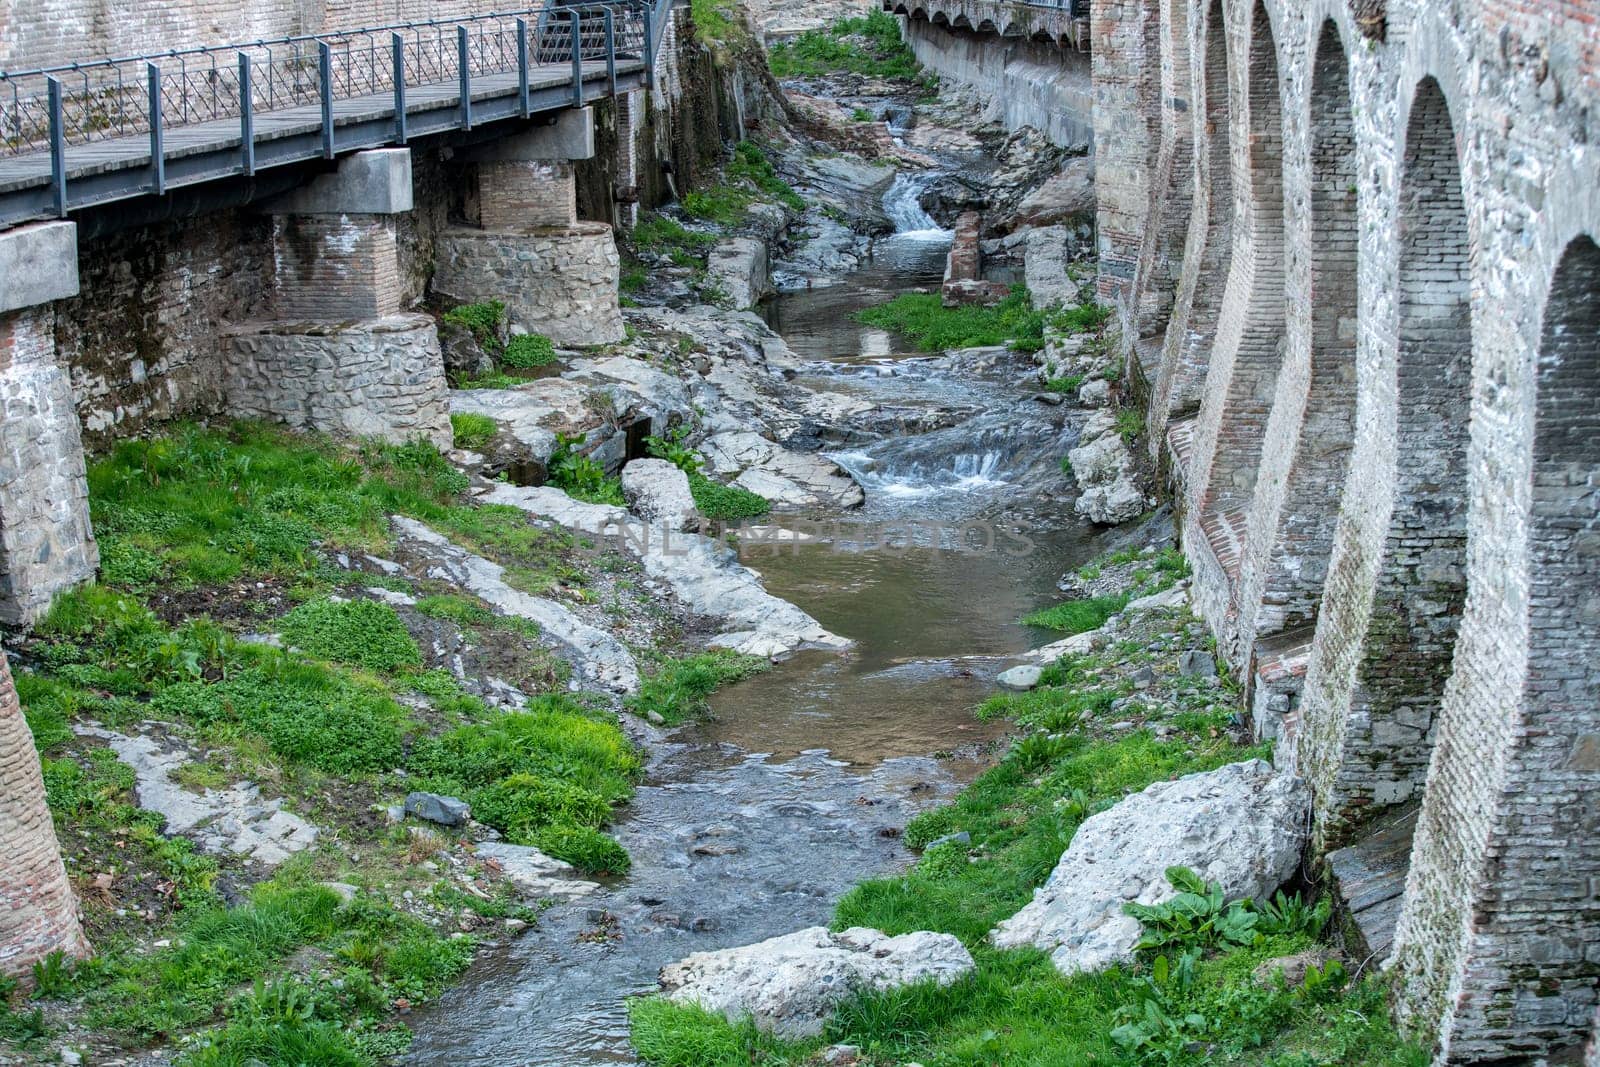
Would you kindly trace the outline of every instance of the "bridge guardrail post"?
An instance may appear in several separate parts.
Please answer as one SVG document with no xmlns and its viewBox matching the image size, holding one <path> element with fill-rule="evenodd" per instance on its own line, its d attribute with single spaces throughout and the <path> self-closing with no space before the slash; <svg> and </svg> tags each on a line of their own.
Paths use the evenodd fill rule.
<svg viewBox="0 0 1600 1067">
<path fill-rule="evenodd" d="M 66 204 L 65 135 L 61 83 L 53 76 L 48 76 L 47 81 L 53 203 L 56 216 L 64 219 L 67 214 Z"/>
<path fill-rule="evenodd" d="M 330 159 L 335 158 L 334 143 L 333 104 L 331 78 L 331 48 L 326 41 L 318 41 L 319 69 L 319 90 L 321 109 L 323 158 Z"/>
<path fill-rule="evenodd" d="M 163 109 L 160 69 L 153 63 L 147 63 L 148 102 L 150 119 L 151 191 L 156 195 L 163 195 L 165 191 Z"/>
<path fill-rule="evenodd" d="M 241 106 L 241 163 L 242 173 L 247 176 L 253 175 L 256 171 L 253 114 L 253 99 L 251 58 L 248 53 L 241 51 L 238 55 L 238 77 Z"/>
<path fill-rule="evenodd" d="M 516 21 L 517 53 L 518 61 L 518 104 L 520 116 L 525 119 L 529 117 L 531 112 L 530 99 L 528 36 L 528 25 L 526 19 L 519 17 Z"/>
<path fill-rule="evenodd" d="M 643 11 L 645 78 L 645 88 L 653 90 L 655 86 L 655 36 L 653 26 L 653 7 L 647 2 Z"/>
<path fill-rule="evenodd" d="M 613 10 L 609 6 L 604 9 L 604 26 L 610 96 L 614 99 L 617 95 L 616 48 Z"/>
<path fill-rule="evenodd" d="M 459 89 L 461 101 L 462 128 L 469 131 L 472 127 L 471 80 L 468 32 L 464 25 L 457 25 L 457 44 L 459 75 Z"/>
<path fill-rule="evenodd" d="M 570 44 L 573 85 L 573 106 L 581 108 L 584 104 L 584 94 L 583 87 L 581 23 L 582 15 L 579 9 L 573 8 L 570 13 L 572 26 Z"/>
<path fill-rule="evenodd" d="M 395 116 L 395 133 L 397 144 L 407 144 L 406 85 L 405 80 L 404 39 L 400 33 L 396 32 L 391 34 L 391 53 Z"/>
</svg>

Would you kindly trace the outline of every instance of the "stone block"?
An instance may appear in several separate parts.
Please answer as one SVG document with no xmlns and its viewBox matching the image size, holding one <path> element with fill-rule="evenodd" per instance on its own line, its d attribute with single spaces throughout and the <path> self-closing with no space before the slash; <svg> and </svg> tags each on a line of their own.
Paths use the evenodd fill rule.
<svg viewBox="0 0 1600 1067">
<path fill-rule="evenodd" d="M 592 107 L 564 110 L 548 125 L 536 126 L 489 143 L 474 150 L 469 158 L 478 162 L 540 161 L 573 161 L 593 158 L 595 151 L 595 127 Z"/>
<path fill-rule="evenodd" d="M 0 233 L 0 314 L 76 296 L 79 292 L 79 284 L 76 222 L 56 221 L 21 227 Z"/>
<path fill-rule="evenodd" d="M 394 214 L 411 211 L 413 207 L 413 181 L 411 152 L 406 148 L 387 148 L 357 152 L 342 158 L 335 172 L 318 176 L 305 186 L 260 204 L 259 211 L 270 214 Z"/>
</svg>

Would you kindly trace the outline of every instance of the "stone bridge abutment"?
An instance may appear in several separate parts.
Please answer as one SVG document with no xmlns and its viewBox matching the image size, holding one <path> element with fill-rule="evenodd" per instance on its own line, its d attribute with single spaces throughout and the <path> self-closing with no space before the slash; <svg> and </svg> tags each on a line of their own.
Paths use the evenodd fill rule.
<svg viewBox="0 0 1600 1067">
<path fill-rule="evenodd" d="M 1101 207 L 1125 218 L 1143 179 L 1146 222 L 1102 232 L 1102 293 L 1120 303 L 1129 373 L 1146 380 L 1152 453 L 1172 471 L 1198 606 L 1250 692 L 1256 727 L 1314 787 L 1318 849 L 1329 850 L 1416 822 L 1401 858 L 1378 958 L 1390 957 L 1398 1011 L 1415 1032 L 1433 1038 L 1440 1064 L 1509 1063 L 1582 1050 L 1594 1032 L 1600 965 L 1600 430 L 1600 159 L 1591 118 L 1600 102 L 1600 23 L 1585 4 L 1395 1 L 1348 6 L 1336 0 L 1137 0 L 1097 7 L 1096 42 L 1131 34 L 1183 42 L 1192 108 L 1170 107 L 1174 63 L 1166 51 L 1129 49 L 1095 56 L 1109 88 L 1162 87 L 1161 132 L 1143 175 L 1114 173 Z M 1178 219 L 1187 224 L 1178 270 L 1161 270 Z M 1124 128 L 1128 118 L 1096 109 L 1097 134 Z M 1165 170 L 1188 142 L 1186 181 Z M 1137 258 L 1118 243 L 1138 233 Z"/>
</svg>

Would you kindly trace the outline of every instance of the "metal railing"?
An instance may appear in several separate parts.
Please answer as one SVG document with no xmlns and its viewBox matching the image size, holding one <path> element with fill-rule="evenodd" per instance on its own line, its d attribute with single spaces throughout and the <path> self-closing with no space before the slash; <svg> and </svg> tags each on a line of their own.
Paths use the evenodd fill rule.
<svg viewBox="0 0 1600 1067">
<path fill-rule="evenodd" d="M 623 0 L 566 5 L 552 1 L 543 7 L 457 19 L 414 22 L 263 41 L 188 49 L 21 71 L 0 71 L 0 158 L 50 150 L 59 171 L 63 147 L 145 134 L 151 138 L 153 159 L 159 159 L 163 129 L 225 119 L 240 119 L 244 155 L 251 155 L 254 118 L 262 113 L 320 104 L 324 126 L 324 144 L 331 156 L 334 101 L 364 96 L 393 95 L 398 141 L 405 141 L 405 89 L 440 83 L 460 84 L 463 124 L 470 126 L 470 83 L 474 77 L 518 72 L 522 100 L 527 100 L 529 67 L 544 63 L 571 62 L 581 100 L 581 62 L 607 59 L 613 73 L 617 59 L 643 59 L 651 69 L 671 0 Z"/>
</svg>

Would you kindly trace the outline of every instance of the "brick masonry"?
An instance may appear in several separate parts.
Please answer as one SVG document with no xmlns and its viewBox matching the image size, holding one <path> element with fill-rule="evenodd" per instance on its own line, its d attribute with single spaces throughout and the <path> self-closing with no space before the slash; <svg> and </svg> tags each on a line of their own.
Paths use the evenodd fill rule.
<svg viewBox="0 0 1600 1067">
<path fill-rule="evenodd" d="M 76 906 L 59 851 L 35 745 L 20 707 L 5 654 L 0 650 L 0 764 L 5 788 L 0 789 L 0 853 L 7 859 L 0 871 L 0 976 L 29 980 L 32 964 L 58 950 L 73 958 L 87 955 L 89 947 L 81 928 Z"/>
<path fill-rule="evenodd" d="M 1095 9 L 1096 145 L 1121 148 L 1101 174 L 1102 296 L 1119 301 L 1131 368 L 1148 372 L 1152 453 L 1173 458 L 1197 599 L 1233 666 L 1269 689 L 1254 701 L 1281 719 L 1280 760 L 1304 773 L 1315 790 L 1319 847 L 1351 838 L 1373 814 L 1420 796 L 1422 807 L 1393 959 L 1399 1015 L 1410 1030 L 1434 1040 L 1439 1064 L 1517 1062 L 1582 1051 L 1595 1027 L 1600 931 L 1600 488 L 1600 163 L 1591 122 L 1600 98 L 1600 11 L 1576 0 L 1388 0 L 1381 24 L 1338 0 L 1100 0 Z M 1161 267 L 1177 216 L 1188 221 L 1178 277 Z M 1190 109 L 1173 104 L 1178 51 L 1188 55 Z M 1165 169 L 1192 142 L 1188 183 Z M 1160 127 L 1140 140 L 1141 118 Z"/>
</svg>

